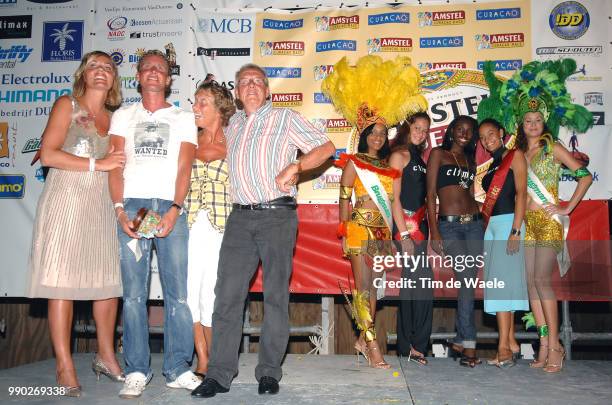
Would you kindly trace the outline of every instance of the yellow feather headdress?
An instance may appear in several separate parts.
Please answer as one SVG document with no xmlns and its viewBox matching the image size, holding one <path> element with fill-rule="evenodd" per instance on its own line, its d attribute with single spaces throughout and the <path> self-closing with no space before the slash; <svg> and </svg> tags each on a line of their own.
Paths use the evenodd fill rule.
<svg viewBox="0 0 612 405">
<path fill-rule="evenodd" d="M 381 122 L 387 126 L 392 126 L 417 112 L 427 110 L 427 101 L 421 93 L 419 71 L 412 65 L 410 57 L 397 57 L 392 60 L 383 61 L 381 57 L 374 55 L 360 57 L 355 66 L 350 66 L 345 56 L 335 64 L 333 72 L 324 79 L 321 87 L 323 93 L 331 99 L 334 106 L 352 125 L 356 126 L 359 133 L 371 124 Z"/>
</svg>

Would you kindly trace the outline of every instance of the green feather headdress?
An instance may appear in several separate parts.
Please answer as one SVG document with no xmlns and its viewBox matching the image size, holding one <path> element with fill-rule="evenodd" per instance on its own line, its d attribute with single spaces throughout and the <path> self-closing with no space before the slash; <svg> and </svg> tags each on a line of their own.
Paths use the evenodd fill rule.
<svg viewBox="0 0 612 405">
<path fill-rule="evenodd" d="M 484 76 L 490 90 L 490 95 L 478 105 L 478 118 L 479 122 L 487 118 L 492 118 L 500 122 L 509 133 L 515 133 L 527 112 L 541 112 L 554 139 L 558 138 L 560 126 L 565 127 L 579 133 L 586 132 L 593 124 L 592 115 L 587 109 L 580 105 L 572 103 L 570 94 L 566 91 L 565 80 L 576 71 L 576 62 L 572 59 L 563 59 L 555 61 L 532 61 L 519 70 L 508 80 L 503 82 L 494 75 L 494 63 L 490 61 L 485 62 L 483 69 Z"/>
</svg>

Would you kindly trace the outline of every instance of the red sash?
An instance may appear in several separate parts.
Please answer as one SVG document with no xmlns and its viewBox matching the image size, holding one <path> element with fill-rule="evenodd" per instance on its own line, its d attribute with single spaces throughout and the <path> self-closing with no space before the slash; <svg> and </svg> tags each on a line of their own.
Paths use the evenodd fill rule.
<svg viewBox="0 0 612 405">
<path fill-rule="evenodd" d="M 509 151 L 503 159 L 492 180 L 488 191 L 487 191 L 485 200 L 482 207 L 482 214 L 484 218 L 485 229 L 490 219 L 491 214 L 507 176 L 511 165 L 515 149 Z"/>
<path fill-rule="evenodd" d="M 404 212 L 404 218 L 406 225 L 408 231 L 411 239 L 415 241 L 421 241 L 425 239 L 424 235 L 419 228 L 421 223 L 425 217 L 426 211 L 426 205 L 422 205 L 413 215 L 410 216 Z M 399 233 L 395 233 L 395 240 L 401 240 Z"/>
</svg>

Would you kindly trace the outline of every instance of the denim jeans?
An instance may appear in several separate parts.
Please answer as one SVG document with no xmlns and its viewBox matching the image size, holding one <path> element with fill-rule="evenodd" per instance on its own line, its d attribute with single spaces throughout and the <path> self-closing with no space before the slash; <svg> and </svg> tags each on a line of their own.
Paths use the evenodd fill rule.
<svg viewBox="0 0 612 405">
<path fill-rule="evenodd" d="M 185 214 L 179 216 L 171 233 L 166 238 L 140 239 L 138 243 L 143 254 L 140 261 L 136 261 L 135 254 L 125 245 L 132 239 L 119 227 L 118 231 L 121 257 L 121 269 L 123 285 L 123 323 L 124 331 L 123 340 L 124 356 L 126 364 L 125 373 L 140 372 L 146 375 L 151 375 L 147 304 L 149 292 L 151 252 L 154 245 L 156 250 L 160 279 L 164 300 L 164 347 L 162 371 L 168 382 L 173 381 L 184 372 L 190 369 L 188 363 L 193 357 L 193 341 L 192 318 L 187 302 L 187 281 L 188 229 Z M 124 202 L 125 210 L 131 220 L 140 208 L 151 209 L 161 215 L 167 212 L 173 201 L 154 199 L 126 198 Z"/>
<path fill-rule="evenodd" d="M 439 230 L 443 240 L 444 255 L 453 257 L 453 263 L 460 263 L 454 259 L 460 256 L 470 256 L 475 257 L 483 254 L 483 245 L 484 229 L 482 220 L 463 223 L 439 221 Z M 476 279 L 479 267 L 470 260 L 470 267 L 466 264 L 463 270 L 459 272 L 456 265 L 454 269 L 455 280 L 462 282 L 458 293 L 457 310 L 455 324 L 457 335 L 452 341 L 466 348 L 476 348 L 476 329 L 474 315 L 474 288 L 468 287 L 465 282 L 466 279 Z"/>
</svg>

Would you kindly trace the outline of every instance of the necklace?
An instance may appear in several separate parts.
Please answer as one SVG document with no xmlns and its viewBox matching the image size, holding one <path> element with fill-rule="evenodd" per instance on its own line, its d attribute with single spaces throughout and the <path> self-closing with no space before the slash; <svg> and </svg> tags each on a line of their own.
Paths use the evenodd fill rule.
<svg viewBox="0 0 612 405">
<path fill-rule="evenodd" d="M 465 189 L 469 189 L 469 185 L 466 179 L 463 179 L 459 181 L 459 186 L 460 186 Z M 456 157 L 454 153 L 450 151 L 449 151 L 453 157 L 456 163 L 458 168 L 462 171 L 462 166 L 460 166 Z M 467 160 L 468 159 L 464 157 L 465 159 L 466 166 L 468 166 Z"/>
</svg>

